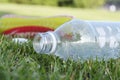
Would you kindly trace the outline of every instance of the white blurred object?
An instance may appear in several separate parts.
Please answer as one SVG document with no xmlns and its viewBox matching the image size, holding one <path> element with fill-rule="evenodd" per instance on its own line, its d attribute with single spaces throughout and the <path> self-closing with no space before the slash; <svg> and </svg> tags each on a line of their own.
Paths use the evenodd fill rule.
<svg viewBox="0 0 120 80">
<path fill-rule="evenodd" d="M 111 12 L 115 12 L 116 10 L 116 6 L 114 5 L 110 5 L 109 9 Z"/>
<path fill-rule="evenodd" d="M 19 44 L 23 43 L 28 42 L 28 39 L 24 38 L 13 38 L 12 41 L 16 43 L 21 43 Z"/>
</svg>

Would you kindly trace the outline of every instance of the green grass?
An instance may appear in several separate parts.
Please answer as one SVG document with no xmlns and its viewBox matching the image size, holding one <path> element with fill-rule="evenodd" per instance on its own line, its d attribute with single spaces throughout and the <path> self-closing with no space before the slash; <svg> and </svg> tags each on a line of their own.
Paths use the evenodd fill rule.
<svg viewBox="0 0 120 80">
<path fill-rule="evenodd" d="M 0 80 L 120 80 L 120 75 L 119 77 L 120 71 L 120 60 L 112 60 L 112 59 L 108 61 L 97 61 L 88 60 L 84 62 L 77 61 L 77 62 L 70 60 L 64 61 L 61 59 L 52 55 L 39 55 L 33 50 L 31 41 L 28 42 L 30 43 L 25 43 L 22 45 L 12 42 L 10 38 L 2 36 L 0 36 Z"/>
<path fill-rule="evenodd" d="M 84 62 L 78 61 L 77 62 L 70 60 L 64 61 L 58 57 L 57 57 L 53 55 L 41 55 L 36 53 L 33 49 L 32 45 L 32 41 L 29 41 L 29 43 L 24 43 L 23 45 L 17 44 L 11 41 L 11 38 L 0 35 L 0 80 L 120 80 L 120 59 L 113 60 L 113 59 L 106 61 L 88 60 Z M 0 11 L 1 11 L 0 15 L 3 15 L 7 13 L 13 13 L 22 15 L 37 16 L 48 16 L 62 14 L 68 14 L 73 15 L 79 18 L 84 19 L 110 20 L 120 20 L 120 16 L 118 16 L 120 13 L 120 12 L 113 13 L 103 10 L 95 10 L 85 9 L 85 10 L 73 8 L 59 8 L 55 7 L 35 6 L 24 5 L 6 4 L 0 4 Z M 49 10 L 51 12 L 48 14 Z M 23 9 L 24 7 L 24 11 Z"/>
</svg>

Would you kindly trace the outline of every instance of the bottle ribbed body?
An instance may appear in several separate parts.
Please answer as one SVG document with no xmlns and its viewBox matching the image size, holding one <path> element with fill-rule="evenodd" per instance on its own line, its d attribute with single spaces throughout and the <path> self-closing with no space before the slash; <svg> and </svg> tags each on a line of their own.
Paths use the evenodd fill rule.
<svg viewBox="0 0 120 80">
<path fill-rule="evenodd" d="M 120 22 L 109 22 L 85 21 L 73 19 L 73 20 L 62 25 L 54 31 L 52 36 L 54 36 L 53 39 L 49 39 L 51 43 L 55 43 L 56 45 L 54 48 L 55 50 L 51 52 L 54 52 L 54 54 L 62 58 L 66 59 L 71 58 L 75 60 L 82 59 L 90 59 L 88 58 L 97 59 L 95 58 L 102 59 L 107 59 L 114 58 L 114 59 L 119 57 L 120 55 Z M 42 39 L 40 42 L 40 43 L 45 44 L 44 40 Z M 41 51 L 44 53 L 45 51 L 46 50 Z M 51 47 L 52 49 L 53 45 Z M 51 51 L 47 52 L 50 53 L 50 52 Z M 40 47 L 39 49 L 41 49 Z M 39 53 L 41 53 L 40 51 Z"/>
</svg>

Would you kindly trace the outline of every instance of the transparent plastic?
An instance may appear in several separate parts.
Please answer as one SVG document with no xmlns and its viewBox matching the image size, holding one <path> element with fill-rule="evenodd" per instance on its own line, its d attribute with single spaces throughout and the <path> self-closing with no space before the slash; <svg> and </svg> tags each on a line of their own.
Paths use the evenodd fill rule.
<svg viewBox="0 0 120 80">
<path fill-rule="evenodd" d="M 120 57 L 120 22 L 95 21 L 84 21 L 76 19 L 74 19 L 62 25 L 53 32 L 39 33 L 35 36 L 33 43 L 34 50 L 38 53 L 42 54 L 44 53 L 49 54 L 53 54 L 60 57 L 61 58 L 66 59 L 71 58 L 75 60 L 81 59 L 86 60 L 90 58 L 95 59 L 104 59 L 106 60 L 111 58 L 115 59 Z"/>
</svg>

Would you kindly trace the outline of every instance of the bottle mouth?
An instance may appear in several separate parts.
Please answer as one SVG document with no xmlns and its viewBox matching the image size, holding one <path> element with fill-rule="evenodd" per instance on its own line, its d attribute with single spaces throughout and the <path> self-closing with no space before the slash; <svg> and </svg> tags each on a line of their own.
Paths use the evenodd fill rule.
<svg viewBox="0 0 120 80">
<path fill-rule="evenodd" d="M 56 49 L 57 45 L 57 41 L 53 32 L 47 32 L 45 33 L 40 33 L 36 34 L 36 35 L 33 41 L 33 46 L 34 50 L 38 53 L 46 53 L 47 54 L 54 53 Z"/>
</svg>

